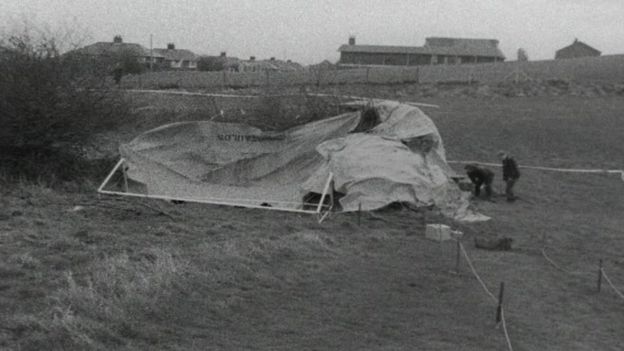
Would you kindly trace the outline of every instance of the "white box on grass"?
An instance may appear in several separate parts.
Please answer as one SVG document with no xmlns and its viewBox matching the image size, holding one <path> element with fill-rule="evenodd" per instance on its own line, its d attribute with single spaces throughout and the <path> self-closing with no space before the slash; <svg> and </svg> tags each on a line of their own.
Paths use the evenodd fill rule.
<svg viewBox="0 0 624 351">
<path fill-rule="evenodd" d="M 426 238 L 431 240 L 438 241 L 445 241 L 451 239 L 451 229 L 449 226 L 441 224 L 426 224 Z"/>
</svg>

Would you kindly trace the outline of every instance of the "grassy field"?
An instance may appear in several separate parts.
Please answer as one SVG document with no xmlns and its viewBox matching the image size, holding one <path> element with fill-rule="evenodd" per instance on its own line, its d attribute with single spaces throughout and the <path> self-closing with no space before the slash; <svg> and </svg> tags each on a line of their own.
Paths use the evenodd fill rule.
<svg viewBox="0 0 624 351">
<path fill-rule="evenodd" d="M 337 215 L 321 225 L 309 216 L 237 208 L 101 197 L 94 194 L 95 183 L 71 190 L 49 189 L 37 184 L 2 183 L 0 205 L 0 349 L 17 350 L 61 349 L 126 350 L 503 350 L 507 347 L 501 329 L 495 326 L 495 308 L 462 259 L 459 274 L 455 274 L 455 243 L 435 243 L 424 238 L 424 224 L 445 222 L 465 232 L 463 244 L 489 289 L 497 293 L 498 284 L 505 281 L 505 315 L 514 350 L 620 350 L 624 340 L 624 302 L 606 285 L 597 293 L 598 259 L 603 259 L 606 273 L 624 290 L 623 234 L 624 184 L 617 176 L 546 173 L 524 169 L 516 190 L 521 199 L 511 205 L 497 197 L 495 203 L 475 200 L 475 206 L 494 220 L 471 225 L 450 222 L 425 211 L 393 210 L 363 214 L 359 226 L 356 215 Z M 493 161 L 499 148 L 509 150 L 521 165 L 621 168 L 623 164 L 624 100 L 616 95 L 589 98 L 576 96 L 538 97 L 446 97 L 442 94 L 425 94 L 408 86 L 368 88 L 342 87 L 344 93 L 372 94 L 439 104 L 442 108 L 425 110 L 435 121 L 444 140 L 449 159 Z M 151 112 L 127 125 L 122 138 L 171 119 L 209 115 L 211 107 L 158 114 L 152 102 L 141 100 L 136 107 Z M 472 243 L 474 237 L 513 237 L 515 249 L 509 252 L 478 251 Z M 540 252 L 547 245 L 547 254 L 568 273 L 555 268 Z M 496 190 L 502 186 L 497 169 Z"/>
</svg>

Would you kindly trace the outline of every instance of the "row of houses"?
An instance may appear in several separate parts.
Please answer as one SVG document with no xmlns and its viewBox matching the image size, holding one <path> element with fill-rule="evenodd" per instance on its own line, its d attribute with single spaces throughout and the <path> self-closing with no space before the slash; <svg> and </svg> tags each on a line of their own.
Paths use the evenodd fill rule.
<svg viewBox="0 0 624 351">
<path fill-rule="evenodd" d="M 274 57 L 264 60 L 257 60 L 255 56 L 250 56 L 249 59 L 245 60 L 234 57 L 227 56 L 226 52 L 221 52 L 220 56 L 206 56 L 203 58 L 212 60 L 217 63 L 222 67 L 221 70 L 237 72 L 252 72 L 275 71 L 294 71 L 304 69 L 301 64 L 288 60 L 279 60 Z"/>
<path fill-rule="evenodd" d="M 351 36 L 346 44 L 339 47 L 340 58 L 338 65 L 343 67 L 356 66 L 389 65 L 415 66 L 420 65 L 445 65 L 501 62 L 506 59 L 499 47 L 499 41 L 495 39 L 475 39 L 440 37 L 427 37 L 424 46 L 357 45 L 355 37 Z M 95 56 L 115 55 L 125 53 L 132 55 L 142 64 L 171 69 L 187 69 L 192 70 L 200 68 L 200 60 L 204 59 L 215 64 L 211 69 L 241 72 L 282 71 L 302 70 L 303 66 L 289 60 L 278 60 L 273 57 L 266 60 L 258 60 L 253 55 L 246 60 L 227 56 L 225 51 L 218 56 L 200 56 L 187 49 L 177 49 L 174 43 L 169 43 L 166 48 L 147 49 L 140 44 L 123 42 L 122 36 L 116 35 L 111 42 L 98 42 L 79 49 L 79 53 Z M 601 55 L 599 51 L 584 43 L 575 39 L 574 43 L 556 51 L 555 59 L 559 59 Z"/>
<path fill-rule="evenodd" d="M 181 49 L 176 49 L 174 43 L 169 43 L 166 48 L 160 48 L 148 49 L 139 44 L 123 42 L 121 35 L 116 35 L 111 42 L 98 42 L 81 48 L 75 51 L 84 55 L 104 57 L 118 55 L 132 55 L 139 63 L 162 65 L 169 68 L 186 69 L 197 69 L 198 56 L 189 50 Z"/>
<path fill-rule="evenodd" d="M 86 55 L 102 57 L 104 56 L 127 55 L 133 56 L 138 62 L 147 66 L 155 66 L 170 69 L 181 69 L 194 70 L 199 68 L 200 60 L 204 59 L 208 60 L 212 60 L 219 63 L 220 70 L 251 72 L 265 71 L 269 70 L 284 71 L 301 69 L 304 67 L 290 60 L 279 60 L 273 57 L 266 60 L 257 60 L 255 56 L 251 56 L 248 60 L 245 60 L 234 57 L 228 57 L 224 51 L 220 56 L 200 56 L 189 50 L 185 49 L 177 49 L 174 43 L 169 43 L 166 48 L 158 48 L 148 49 L 137 43 L 126 43 L 120 35 L 116 35 L 111 42 L 99 42 L 80 48 L 75 52 Z"/>
<path fill-rule="evenodd" d="M 348 43 L 339 47 L 340 57 L 339 65 L 344 66 L 397 65 L 408 66 L 448 64 L 467 64 L 501 62 L 507 59 L 498 47 L 499 41 L 495 39 L 474 39 L 439 37 L 427 37 L 424 46 L 356 45 L 356 37 L 350 36 Z M 572 44 L 556 51 L 555 59 L 561 59 L 594 56 L 600 56 L 601 52 L 576 39 Z"/>
</svg>

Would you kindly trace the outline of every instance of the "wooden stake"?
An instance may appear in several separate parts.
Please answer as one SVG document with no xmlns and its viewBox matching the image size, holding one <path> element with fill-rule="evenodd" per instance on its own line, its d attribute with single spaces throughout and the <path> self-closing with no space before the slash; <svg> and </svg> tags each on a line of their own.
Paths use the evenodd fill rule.
<svg viewBox="0 0 624 351">
<path fill-rule="evenodd" d="M 496 315 L 496 322 L 499 323 L 501 322 L 502 316 L 502 308 L 504 289 L 504 282 L 501 282 L 500 284 L 500 288 L 499 293 L 497 310 Z"/>
<path fill-rule="evenodd" d="M 362 207 L 360 202 L 358 205 L 358 206 L 357 223 L 359 227 L 361 224 L 361 209 Z"/>
<path fill-rule="evenodd" d="M 603 260 L 601 259 L 600 258 L 599 263 L 598 277 L 597 284 L 597 289 L 599 293 L 601 290 L 602 275 L 603 265 Z"/>
<path fill-rule="evenodd" d="M 123 178 L 124 184 L 124 192 L 128 192 L 128 180 L 127 175 L 126 168 L 125 164 L 122 164 L 122 168 L 121 166 Z"/>
<path fill-rule="evenodd" d="M 456 254 L 455 271 L 458 275 L 459 273 L 460 256 L 461 244 L 461 243 L 459 239 L 457 239 L 456 242 Z"/>
</svg>

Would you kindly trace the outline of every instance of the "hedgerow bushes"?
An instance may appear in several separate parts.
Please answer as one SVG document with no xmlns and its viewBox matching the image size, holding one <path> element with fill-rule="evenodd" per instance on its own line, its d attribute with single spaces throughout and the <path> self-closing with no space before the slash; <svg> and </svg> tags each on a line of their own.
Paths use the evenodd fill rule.
<svg viewBox="0 0 624 351">
<path fill-rule="evenodd" d="M 85 172 L 84 159 L 81 154 L 82 146 L 95 134 L 118 125 L 129 113 L 129 109 L 120 92 L 116 91 L 110 77 L 111 71 L 111 62 L 72 53 L 62 54 L 54 38 L 36 38 L 27 33 L 0 38 L 0 165 L 2 173 L 40 179 L 71 179 Z"/>
</svg>

